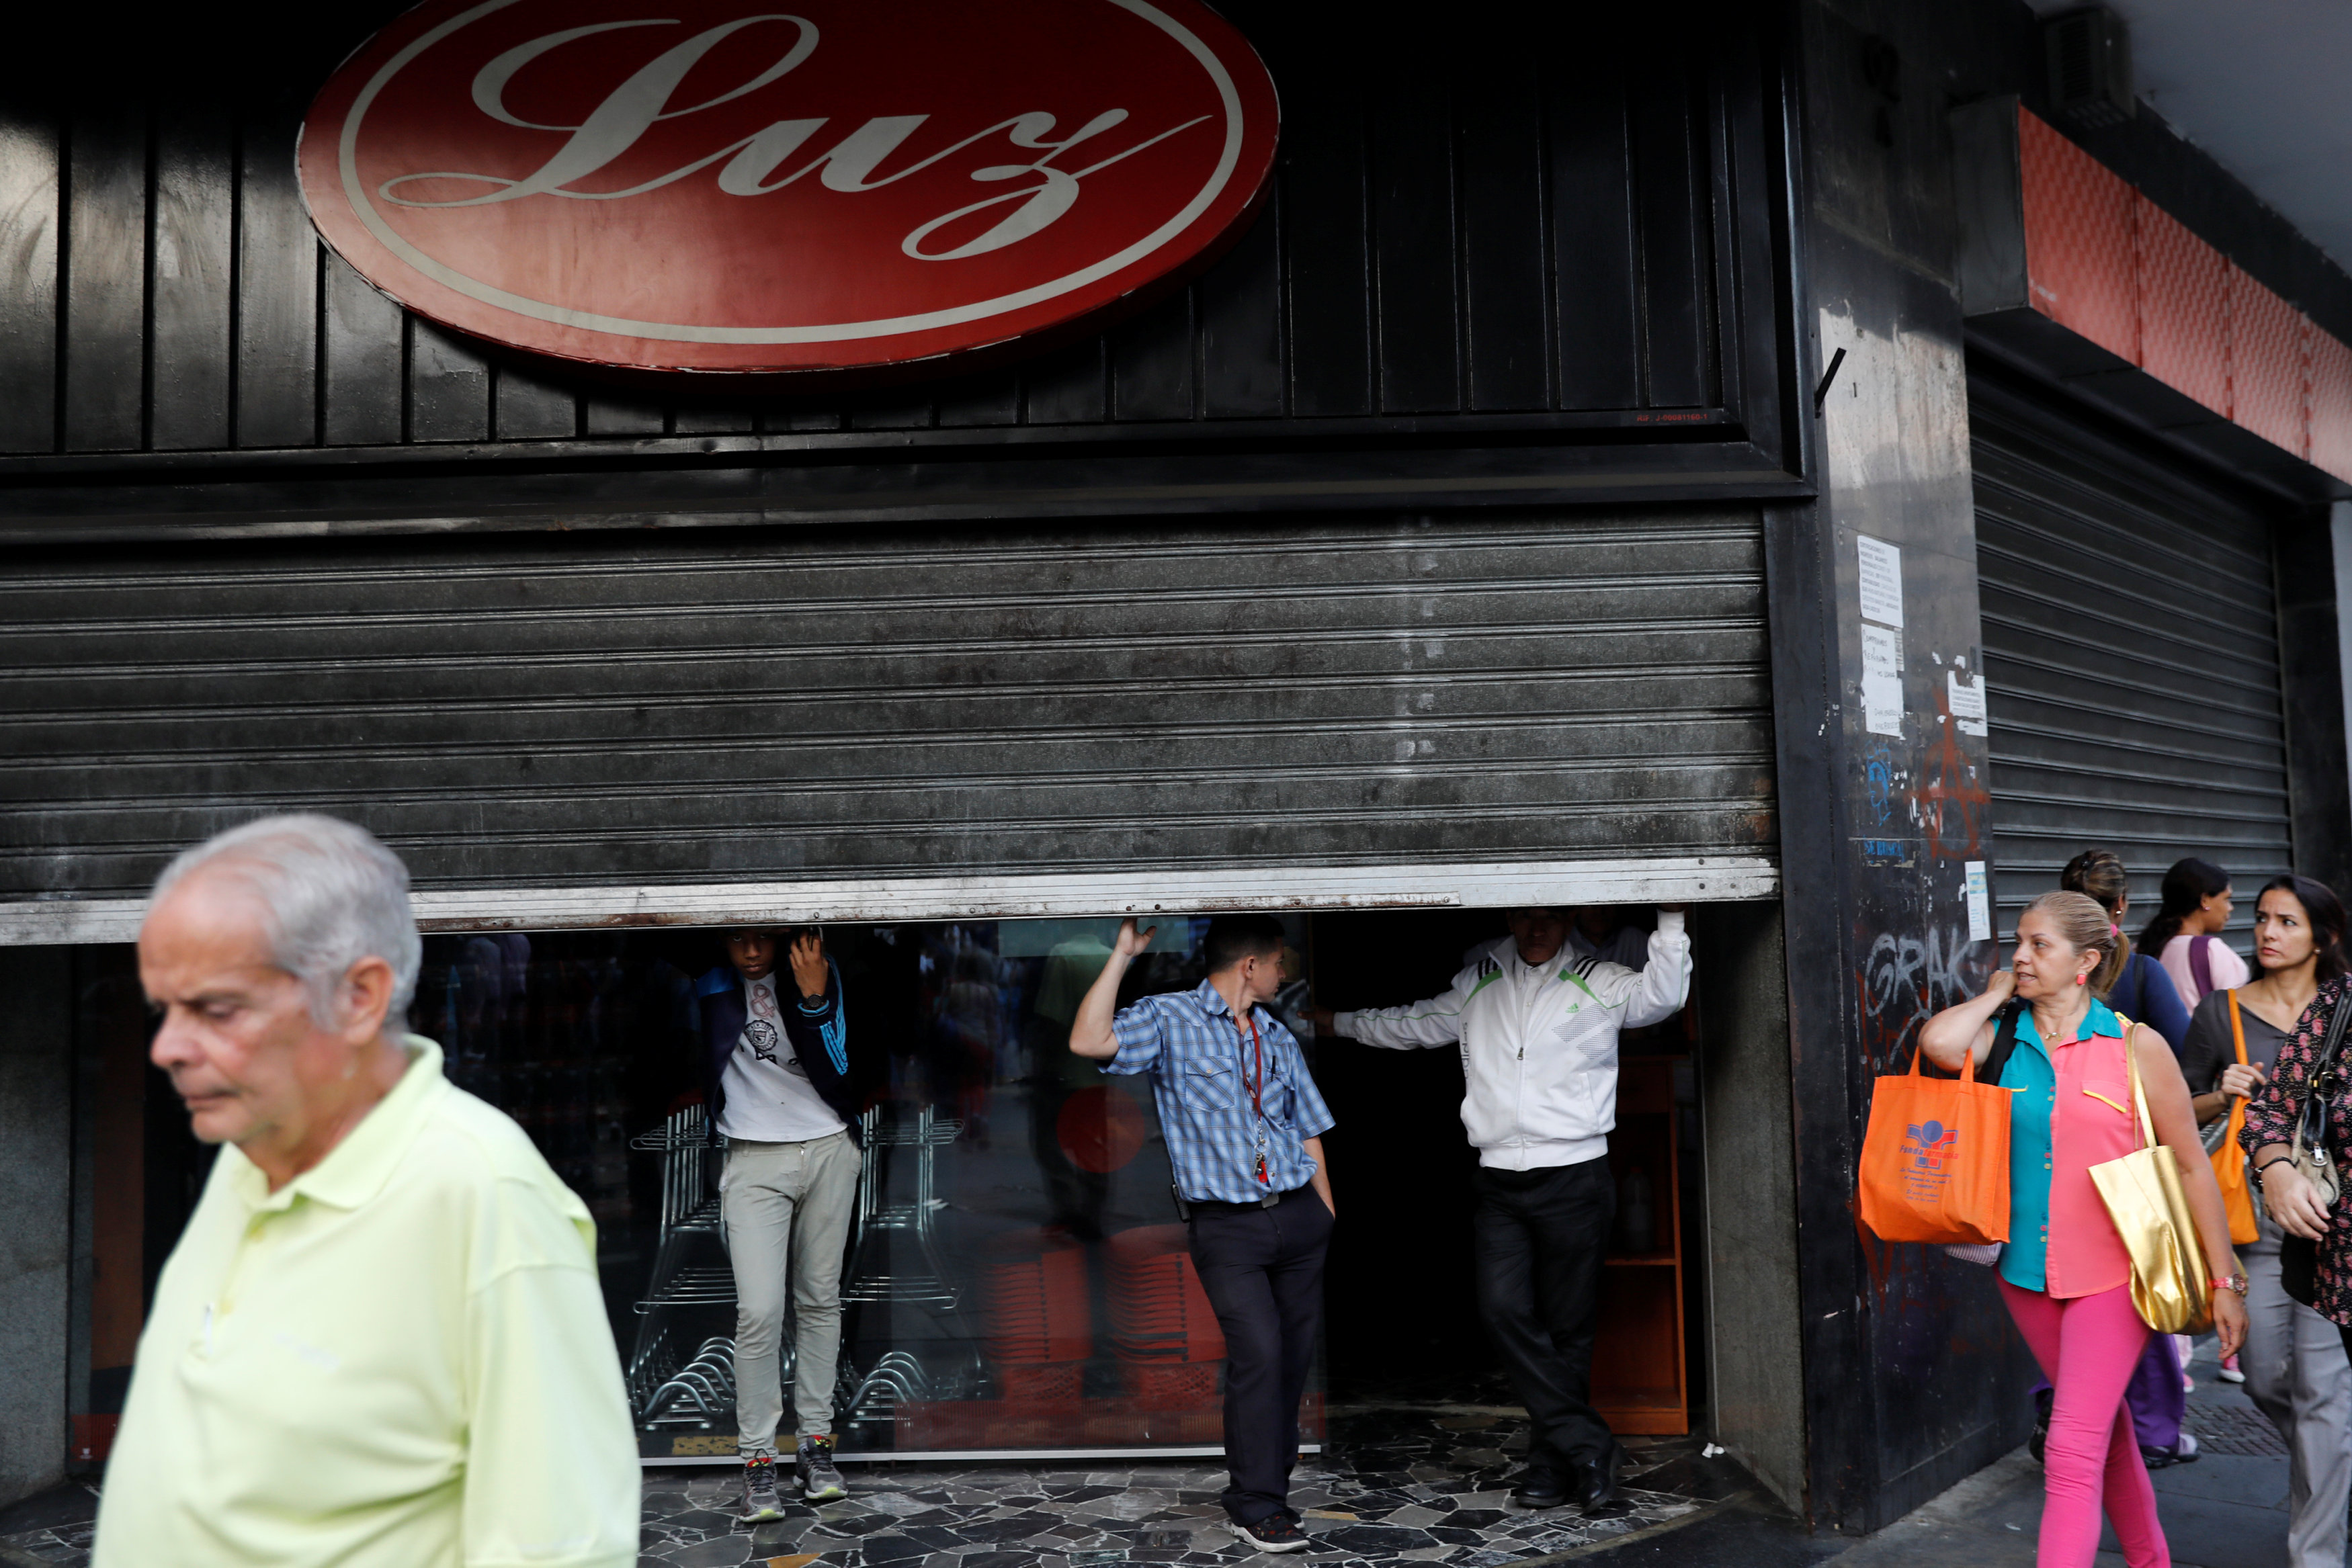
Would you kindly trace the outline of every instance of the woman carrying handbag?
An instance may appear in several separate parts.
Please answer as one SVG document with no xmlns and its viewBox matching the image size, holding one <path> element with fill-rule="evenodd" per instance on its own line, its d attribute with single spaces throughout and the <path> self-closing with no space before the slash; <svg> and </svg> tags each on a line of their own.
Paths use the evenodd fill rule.
<svg viewBox="0 0 2352 1568">
<path fill-rule="evenodd" d="M 2090 990 L 2115 1013 L 2154 1029 L 2178 1053 L 2188 1033 L 2190 1019 L 2169 976 L 2151 956 L 2136 950 L 2121 926 L 2130 908 L 2127 868 L 2113 852 L 2089 848 L 2070 860 L 2061 873 L 2060 889 L 2086 894 L 2108 913 L 2116 946 L 2088 982 Z M 2179 1335 L 2153 1333 L 2125 1393 L 2145 1462 L 2151 1470 L 2198 1459 L 2196 1438 L 2182 1430 L 2189 1381 L 2185 1370 L 2189 1342 Z M 2051 1387 L 2046 1382 L 2034 1390 L 2038 1422 L 2031 1447 L 2037 1460 L 2042 1458 L 2051 1407 Z"/>
<path fill-rule="evenodd" d="M 1991 1081 L 2011 1091 L 2010 1231 L 1999 1266 L 2000 1293 L 2055 1390 L 2044 1458 L 2046 1498 L 2037 1551 L 2038 1568 L 2092 1568 L 2098 1549 L 2103 1506 L 2132 1568 L 2160 1568 L 2169 1561 L 2151 1485 L 2122 1396 L 2151 1333 L 2135 1296 L 2145 1283 L 2137 1251 L 2109 1217 L 2111 1197 L 2096 1172 L 2143 1162 L 2141 1109 L 2180 1175 L 2177 1186 L 2194 1219 L 2192 1247 L 2175 1264 L 2210 1277 L 2211 1311 L 2225 1353 L 2235 1351 L 2244 1331 L 2243 1279 L 2237 1274 L 2220 1191 L 2199 1139 L 2187 1088 L 2168 1044 L 2146 1026 L 2127 1026 L 2092 994 L 2089 982 L 2116 948 L 2113 924 L 2099 904 L 2078 893 L 2043 894 L 2021 915 L 2011 968 L 1996 974 L 1983 995 L 1938 1014 L 1923 1028 L 1920 1048 L 1938 1068 L 1956 1072 L 1971 1056 Z M 2207 1280 L 2190 1279 L 2185 1285 L 2201 1301 Z"/>
<path fill-rule="evenodd" d="M 2246 1203 L 2239 1122 L 2274 1069 L 2288 1038 L 2323 985 L 2345 975 L 2346 910 L 2332 890 L 2305 877 L 2280 876 L 2265 883 L 2259 895 L 2254 928 L 2258 977 L 2244 988 L 2218 991 L 2198 1005 L 2182 1053 L 2182 1066 L 2213 1154 L 2250 1281 L 2248 1334 L 2241 1357 L 2248 1395 L 2278 1430 L 2289 1455 L 2288 1568 L 2342 1568 L 2346 1558 L 2347 1498 L 2352 1498 L 2352 1447 L 2347 1447 L 2347 1423 L 2352 1423 L 2352 1366 L 2336 1324 L 2286 1294 L 2281 1279 L 2281 1226 Z"/>
<path fill-rule="evenodd" d="M 2352 1023 L 2352 977 L 2340 976 L 2321 983 L 2278 1053 L 2271 1073 L 2247 1101 L 2241 1137 L 2267 1215 L 2281 1228 L 2279 1263 L 2283 1291 L 2336 1324 L 2348 1352 L 2352 1350 L 2352 1249 L 2345 1245 L 2352 1207 L 2339 1198 L 2345 1185 L 2342 1118 L 2352 1114 L 2352 1089 L 2343 1059 L 2347 1023 Z"/>
</svg>

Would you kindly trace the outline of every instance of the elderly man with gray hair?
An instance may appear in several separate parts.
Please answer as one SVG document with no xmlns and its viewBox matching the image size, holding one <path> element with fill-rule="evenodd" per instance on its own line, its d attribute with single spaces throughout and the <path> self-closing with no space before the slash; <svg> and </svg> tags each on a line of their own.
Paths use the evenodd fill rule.
<svg viewBox="0 0 2352 1568">
<path fill-rule="evenodd" d="M 595 1270 L 593 1220 L 509 1117 L 445 1081 L 438 1047 L 403 1029 L 422 956 L 402 862 L 364 830 L 324 816 L 279 816 L 244 825 L 178 857 L 158 881 L 138 942 L 142 983 L 161 1020 L 151 1053 L 184 1101 L 198 1138 L 225 1145 L 156 1289 L 102 1493 L 94 1565 L 339 1563 L 355 1568 L 623 1568 L 636 1562 L 639 1478 L 632 1426 Z"/>
</svg>

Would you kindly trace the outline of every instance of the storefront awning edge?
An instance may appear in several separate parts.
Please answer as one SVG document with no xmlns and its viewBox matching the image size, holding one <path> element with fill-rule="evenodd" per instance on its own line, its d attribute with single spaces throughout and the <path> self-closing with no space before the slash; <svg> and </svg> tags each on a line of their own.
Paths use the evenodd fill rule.
<svg viewBox="0 0 2352 1568">
<path fill-rule="evenodd" d="M 1097 873 L 656 884 L 633 886 L 429 889 L 414 895 L 418 924 L 425 931 L 604 929 L 802 923 L 1070 917 L 1234 911 L 1511 906 L 1528 904 L 1622 904 L 1708 902 L 1769 897 L 1779 892 L 1779 870 L 1764 856 L 1698 856 L 1630 860 L 1122 870 Z M 0 946 L 133 941 L 145 906 L 141 898 L 0 902 Z"/>
</svg>

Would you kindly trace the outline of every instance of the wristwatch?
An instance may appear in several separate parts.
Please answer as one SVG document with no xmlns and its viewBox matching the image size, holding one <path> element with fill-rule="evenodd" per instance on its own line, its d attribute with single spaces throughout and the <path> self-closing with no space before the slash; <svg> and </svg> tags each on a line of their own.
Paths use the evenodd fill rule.
<svg viewBox="0 0 2352 1568">
<path fill-rule="evenodd" d="M 2243 1298 L 2248 1294 L 2249 1281 L 2245 1273 L 2241 1270 L 2231 1273 L 2224 1278 L 2211 1281 L 2210 1289 L 2216 1291 L 2223 1290 L 2232 1291 Z"/>
</svg>

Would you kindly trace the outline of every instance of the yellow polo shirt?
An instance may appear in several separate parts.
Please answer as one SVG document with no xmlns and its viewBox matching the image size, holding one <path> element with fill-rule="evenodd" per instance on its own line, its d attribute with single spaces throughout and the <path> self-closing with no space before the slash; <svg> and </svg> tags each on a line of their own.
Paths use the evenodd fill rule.
<svg viewBox="0 0 2352 1568">
<path fill-rule="evenodd" d="M 438 1046 L 410 1036 L 410 1064 L 399 1083 L 320 1163 L 272 1195 L 263 1173 L 233 1146 L 222 1148 L 196 1210 L 161 1276 L 106 1477 L 96 1537 L 93 1568 L 306 1565 L 359 1568 L 635 1568 L 641 1477 L 618 1362 L 598 1286 L 592 1218 L 509 1117 L 445 1081 Z"/>
</svg>

